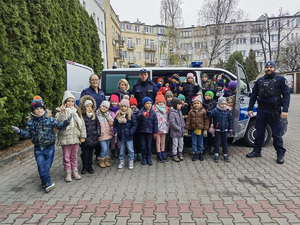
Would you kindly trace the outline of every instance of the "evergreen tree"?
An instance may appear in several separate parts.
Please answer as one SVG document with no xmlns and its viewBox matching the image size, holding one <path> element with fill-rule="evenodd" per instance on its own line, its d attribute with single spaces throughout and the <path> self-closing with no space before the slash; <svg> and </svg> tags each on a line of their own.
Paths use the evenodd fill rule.
<svg viewBox="0 0 300 225">
<path fill-rule="evenodd" d="M 248 56 L 245 61 L 245 67 L 246 65 L 245 71 L 247 75 L 249 81 L 251 81 L 255 80 L 259 73 L 258 69 L 258 65 L 256 59 L 255 53 L 251 48 Z"/>
<path fill-rule="evenodd" d="M 5 1 L 0 1 L 0 50 L 1 54 L 0 67 L 0 149 L 9 146 L 18 141 L 18 136 L 12 133 L 11 125 L 19 126 L 20 128 L 24 128 L 25 122 L 25 118 L 30 111 L 29 107 L 33 97 L 36 95 L 40 95 L 46 103 L 47 107 L 53 110 L 61 104 L 63 94 L 66 86 L 65 67 L 64 60 L 69 60 L 87 65 L 94 69 L 95 73 L 99 74 L 103 68 L 100 48 L 100 42 L 97 29 L 95 22 L 88 14 L 80 4 L 78 0 L 71 0 L 67 1 L 57 0 L 48 1 L 40 0 L 7 0 Z"/>
<path fill-rule="evenodd" d="M 235 51 L 235 52 L 231 54 L 226 64 L 226 69 L 234 74 L 236 74 L 236 62 L 240 63 L 245 69 L 245 64 L 242 53 L 239 51 Z"/>
</svg>

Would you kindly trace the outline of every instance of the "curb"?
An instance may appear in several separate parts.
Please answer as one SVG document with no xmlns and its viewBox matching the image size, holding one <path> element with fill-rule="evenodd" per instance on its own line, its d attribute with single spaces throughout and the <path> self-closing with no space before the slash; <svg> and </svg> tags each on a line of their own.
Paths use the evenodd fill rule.
<svg viewBox="0 0 300 225">
<path fill-rule="evenodd" d="M 34 150 L 34 146 L 32 146 L 34 145 L 30 146 L 19 152 L 15 153 L 0 160 L 0 166 L 3 166 L 13 161 L 19 157 L 24 155 L 28 153 L 29 152 Z"/>
</svg>

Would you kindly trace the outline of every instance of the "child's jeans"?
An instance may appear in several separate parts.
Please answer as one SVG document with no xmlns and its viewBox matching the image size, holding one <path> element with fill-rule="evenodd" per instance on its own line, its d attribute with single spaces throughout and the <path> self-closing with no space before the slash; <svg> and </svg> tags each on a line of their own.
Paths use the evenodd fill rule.
<svg viewBox="0 0 300 225">
<path fill-rule="evenodd" d="M 39 149 L 41 148 L 34 148 L 34 153 L 38 168 L 39 175 L 42 182 L 42 185 L 45 185 L 46 183 L 51 184 L 51 178 L 49 174 L 50 173 L 50 169 L 52 165 L 54 157 L 55 150 L 55 146 L 53 145 L 51 146 L 49 146 L 43 150 Z"/>
<path fill-rule="evenodd" d="M 166 134 L 164 133 L 160 133 L 162 134 L 157 134 L 156 145 L 156 151 L 159 152 L 165 151 L 165 146 Z"/>
<path fill-rule="evenodd" d="M 76 169 L 78 165 L 77 160 L 78 146 L 80 145 L 76 144 L 72 144 L 68 145 L 62 145 L 63 153 L 63 162 L 64 168 L 65 170 Z"/>
<path fill-rule="evenodd" d="M 109 138 L 108 140 L 102 141 L 100 141 L 101 150 L 100 157 L 101 158 L 105 158 L 103 157 L 109 156 L 109 151 L 110 141 L 111 141 Z"/>
<path fill-rule="evenodd" d="M 172 152 L 173 156 L 176 155 L 178 154 L 176 153 L 182 153 L 183 149 L 184 141 L 184 137 L 181 137 L 177 138 L 173 137 L 172 140 L 173 141 Z M 177 150 L 178 148 L 178 152 Z"/>
<path fill-rule="evenodd" d="M 215 134 L 214 151 L 214 153 L 219 153 L 219 147 L 221 143 L 222 145 L 222 150 L 223 154 L 227 154 L 228 153 L 227 140 L 228 132 L 220 132 L 216 131 Z"/>
<path fill-rule="evenodd" d="M 125 158 L 125 152 L 127 146 L 128 152 L 129 161 L 133 161 L 134 159 L 134 153 L 133 144 L 133 140 L 128 140 L 130 141 L 120 141 L 120 153 L 119 158 L 120 160 L 124 160 Z"/>
<path fill-rule="evenodd" d="M 152 139 L 153 134 L 151 133 L 140 133 L 140 137 L 142 153 L 144 155 L 151 155 Z"/>
<path fill-rule="evenodd" d="M 191 130 L 192 144 L 192 149 L 194 154 L 198 153 L 198 145 L 199 147 L 199 152 L 202 153 L 203 151 L 203 130 L 201 131 L 201 135 L 198 135 L 194 133 L 195 129 Z"/>
</svg>

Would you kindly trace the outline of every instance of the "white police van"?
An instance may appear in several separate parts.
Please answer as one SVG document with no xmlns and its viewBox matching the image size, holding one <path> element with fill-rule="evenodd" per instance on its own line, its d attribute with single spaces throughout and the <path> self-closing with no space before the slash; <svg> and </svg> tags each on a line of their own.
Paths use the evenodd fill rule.
<svg viewBox="0 0 300 225">
<path fill-rule="evenodd" d="M 178 72 L 183 82 L 186 78 L 187 73 L 194 73 L 196 82 L 201 86 L 202 81 L 201 78 L 204 73 L 208 75 L 209 79 L 213 80 L 216 75 L 223 73 L 230 77 L 231 80 L 237 80 L 237 90 L 233 113 L 233 142 L 242 139 L 245 145 L 249 146 L 253 146 L 256 132 L 255 125 L 257 109 L 257 105 L 253 107 L 254 117 L 250 118 L 248 115 L 248 108 L 251 91 L 246 74 L 242 66 L 238 63 L 236 64 L 237 70 L 237 74 L 235 75 L 226 70 L 218 68 L 209 68 L 201 67 L 196 63 L 196 67 L 145 67 L 149 72 L 149 78 L 155 81 L 159 77 L 164 77 L 169 74 L 171 75 Z M 89 86 L 89 79 L 90 75 L 94 74 L 93 69 L 87 66 L 67 60 L 65 60 L 66 70 L 66 90 L 70 90 L 76 98 L 76 102 L 78 103 L 81 91 Z M 130 85 L 130 91 L 139 78 L 139 72 L 141 68 L 121 68 L 117 69 L 106 69 L 101 72 L 100 79 L 100 88 L 105 92 L 107 99 L 117 89 L 119 80 L 124 78 L 127 79 Z M 272 134 L 271 129 L 268 125 L 265 132 L 265 139 L 264 146 L 270 141 Z M 287 129 L 287 120 L 284 120 L 283 135 Z"/>
<path fill-rule="evenodd" d="M 179 74 L 183 82 L 186 78 L 187 73 L 194 73 L 196 82 L 201 86 L 202 79 L 201 81 L 202 74 L 207 74 L 209 79 L 213 80 L 217 74 L 221 74 L 223 73 L 230 77 L 231 80 L 237 80 L 237 90 L 233 114 L 233 143 L 240 139 L 242 139 L 245 145 L 253 147 L 256 130 L 255 129 L 255 119 L 257 107 L 255 106 L 253 110 L 254 114 L 253 118 L 248 117 L 248 107 L 251 91 L 244 69 L 239 63 L 236 64 L 237 70 L 237 74 L 235 75 L 226 70 L 218 68 L 192 67 L 145 67 L 148 70 L 149 78 L 155 82 L 158 77 L 162 77 L 164 78 L 169 74 L 171 75 L 175 73 Z M 139 78 L 139 72 L 142 68 L 118 68 L 116 69 L 106 69 L 101 72 L 100 79 L 100 88 L 103 90 L 107 97 L 117 90 L 119 79 L 127 79 L 130 85 L 130 91 Z M 266 130 L 266 133 L 264 145 L 270 141 L 272 134 L 269 125 Z"/>
</svg>

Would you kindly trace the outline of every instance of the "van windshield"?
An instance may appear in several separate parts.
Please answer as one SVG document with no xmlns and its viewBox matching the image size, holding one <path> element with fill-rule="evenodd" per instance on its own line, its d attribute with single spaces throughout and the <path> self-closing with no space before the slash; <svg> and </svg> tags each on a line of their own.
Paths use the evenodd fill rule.
<svg viewBox="0 0 300 225">
<path fill-rule="evenodd" d="M 131 92 L 133 86 L 137 81 L 139 78 L 139 72 L 137 71 L 104 71 L 101 73 L 101 77 L 102 81 L 101 84 L 101 88 L 104 92 L 106 95 L 110 95 L 115 92 L 118 88 L 118 84 L 121 78 L 122 79 L 127 79 L 128 83 L 129 83 L 130 87 L 129 91 Z"/>
</svg>

